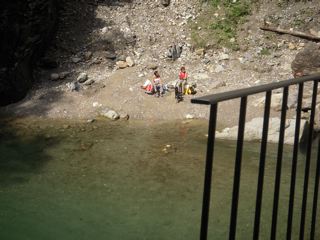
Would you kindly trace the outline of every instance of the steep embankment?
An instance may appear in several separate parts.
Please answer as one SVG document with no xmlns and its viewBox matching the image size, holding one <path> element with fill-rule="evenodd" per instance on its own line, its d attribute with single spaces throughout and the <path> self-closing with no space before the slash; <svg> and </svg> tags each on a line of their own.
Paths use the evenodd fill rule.
<svg viewBox="0 0 320 240">
<path fill-rule="evenodd" d="M 229 35 L 223 35 L 231 25 L 226 19 L 221 7 L 212 7 L 207 3 L 202 4 L 197 0 L 172 0 L 169 4 L 162 4 L 163 1 L 140 0 L 124 1 L 97 1 L 93 0 L 83 1 L 70 0 L 63 3 L 57 35 L 46 56 L 50 61 L 58 64 L 58 68 L 49 70 L 39 68 L 36 72 L 37 85 L 23 101 L 5 108 L 1 111 L 26 116 L 30 115 L 65 118 L 93 118 L 110 108 L 136 119 L 179 119 L 187 117 L 206 118 L 209 109 L 189 104 L 189 100 L 193 97 L 287 79 L 292 77 L 291 63 L 298 52 L 304 48 L 308 40 L 288 35 L 279 35 L 275 33 L 262 31 L 259 27 L 267 21 L 273 26 L 302 31 L 317 30 L 320 25 L 317 17 L 320 7 L 320 3 L 315 1 L 291 3 L 279 6 L 278 1 L 264 2 L 250 6 L 252 15 L 244 15 L 237 28 Z M 162 98 L 155 98 L 144 93 L 140 87 L 146 79 L 151 79 L 155 68 L 159 71 L 165 84 L 169 84 L 176 80 L 179 69 L 182 65 L 186 66 L 189 76 L 189 81 L 197 84 L 197 94 L 193 96 L 186 96 L 184 102 L 176 104 L 173 92 L 169 92 Z M 234 102 L 219 106 L 222 122 L 226 125 L 234 124 L 237 115 L 234 110 L 239 104 Z M 249 100 L 249 118 L 253 117 L 263 110 L 255 100 L 258 96 Z M 182 52 L 176 59 L 170 58 L 170 46 L 175 46 Z M 240 9 L 227 14 L 248 14 Z M 216 41 L 209 42 L 210 38 L 214 38 L 218 36 L 222 38 L 220 43 Z M 213 30 L 222 30 L 220 33 Z"/>
<path fill-rule="evenodd" d="M 46 47 L 54 31 L 54 27 L 57 19 L 57 3 L 53 0 L 30 0 L 26 1 L 16 0 L 8 0 L 1 3 L 0 14 L 0 31 L 1 35 L 0 42 L 0 106 L 15 102 L 23 98 L 32 85 L 33 81 L 33 70 L 34 64 Z"/>
</svg>

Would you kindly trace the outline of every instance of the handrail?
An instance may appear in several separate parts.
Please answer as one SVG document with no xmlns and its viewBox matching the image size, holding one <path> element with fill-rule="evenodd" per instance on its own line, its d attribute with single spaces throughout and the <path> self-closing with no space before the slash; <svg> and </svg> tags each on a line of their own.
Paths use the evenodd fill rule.
<svg viewBox="0 0 320 240">
<path fill-rule="evenodd" d="M 315 75 L 311 75 L 298 78 L 291 79 L 283 81 L 265 84 L 248 88 L 241 89 L 225 92 L 214 94 L 204 96 L 192 99 L 191 98 L 191 103 L 209 105 L 228 100 L 242 97 L 273 90 L 280 88 L 287 87 L 291 85 L 293 85 L 316 80 L 320 81 L 320 74 L 313 74 Z"/>
<path fill-rule="evenodd" d="M 242 153 L 245 129 L 245 125 L 247 102 L 247 97 L 254 94 L 265 93 L 265 105 L 260 157 L 258 179 L 257 184 L 256 203 L 253 234 L 253 239 L 258 240 L 259 236 L 263 191 L 263 187 L 269 123 L 271 99 L 273 90 L 283 88 L 281 115 L 281 121 L 279 131 L 279 137 L 276 166 L 271 227 L 271 232 L 270 239 L 275 240 L 277 235 L 277 227 L 279 200 L 280 194 L 283 148 L 284 143 L 287 103 L 289 92 L 289 86 L 294 85 L 299 85 L 298 90 L 296 112 L 296 121 L 290 185 L 290 194 L 288 204 L 287 233 L 287 240 L 292 239 L 292 220 L 294 209 L 294 205 L 296 182 L 297 162 L 299 142 L 301 113 L 302 109 L 303 87 L 305 82 L 313 82 L 311 110 L 309 121 L 309 133 L 307 138 L 307 142 L 302 199 L 299 238 L 301 240 L 305 239 L 307 205 L 310 171 L 311 149 L 312 151 L 314 122 L 315 117 L 318 88 L 320 78 L 320 74 L 306 76 L 262 85 L 253 87 L 214 94 L 192 99 L 191 103 L 210 105 L 210 110 L 207 147 L 204 182 L 200 235 L 200 240 L 207 240 L 211 190 L 212 172 L 214 156 L 215 140 L 215 135 L 218 107 L 218 103 L 223 101 L 240 98 L 239 122 L 233 181 L 233 186 L 231 212 L 229 230 L 229 240 L 236 240 L 237 219 L 241 174 Z M 318 201 L 318 194 L 320 182 L 320 137 L 319 139 L 316 172 L 314 182 L 314 188 L 312 206 L 312 216 L 310 228 L 310 240 L 315 240 L 315 235 Z"/>
</svg>

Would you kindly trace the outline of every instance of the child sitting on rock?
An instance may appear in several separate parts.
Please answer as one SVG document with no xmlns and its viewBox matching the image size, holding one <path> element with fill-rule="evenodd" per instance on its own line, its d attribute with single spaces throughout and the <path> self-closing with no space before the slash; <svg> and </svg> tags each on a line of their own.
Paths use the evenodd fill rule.
<svg viewBox="0 0 320 240">
<path fill-rule="evenodd" d="M 141 88 L 145 90 L 145 93 L 149 94 L 153 94 L 154 92 L 154 90 L 152 82 L 150 80 L 146 80 L 144 84 L 144 85 L 141 86 Z"/>
</svg>

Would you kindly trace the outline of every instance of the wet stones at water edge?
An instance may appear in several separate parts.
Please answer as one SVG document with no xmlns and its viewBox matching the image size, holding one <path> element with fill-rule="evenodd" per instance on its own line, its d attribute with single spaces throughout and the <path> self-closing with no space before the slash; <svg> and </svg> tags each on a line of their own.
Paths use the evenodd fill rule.
<svg viewBox="0 0 320 240">
<path fill-rule="evenodd" d="M 108 109 L 103 109 L 100 113 L 100 115 L 110 119 L 113 120 L 117 120 L 121 117 L 120 116 L 116 111 Z"/>
<path fill-rule="evenodd" d="M 129 120 L 130 117 L 127 113 L 123 112 L 117 112 L 114 110 L 107 108 L 105 108 L 100 111 L 100 115 L 114 121 L 117 120 L 121 119 L 124 120 Z M 94 102 L 93 105 L 95 107 L 102 107 L 102 104 L 97 103 L 99 102 Z"/>
</svg>

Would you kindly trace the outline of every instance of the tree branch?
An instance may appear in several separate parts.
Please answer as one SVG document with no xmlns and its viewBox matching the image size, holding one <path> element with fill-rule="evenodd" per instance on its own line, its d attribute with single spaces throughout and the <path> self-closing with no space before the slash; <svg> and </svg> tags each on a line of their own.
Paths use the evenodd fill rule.
<svg viewBox="0 0 320 240">
<path fill-rule="evenodd" d="M 302 33 L 304 32 L 294 31 L 286 30 L 278 28 L 275 28 L 267 26 L 263 26 L 259 28 L 262 30 L 269 31 L 270 31 L 282 34 L 287 34 L 298 37 L 310 40 L 316 41 L 320 41 L 320 37 L 310 34 Z"/>
</svg>

